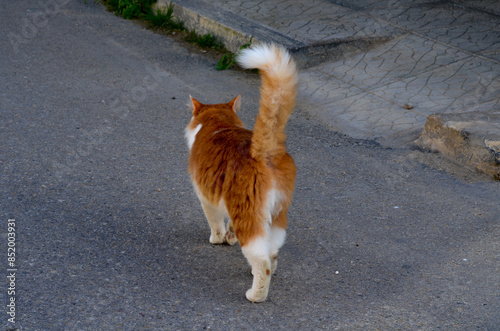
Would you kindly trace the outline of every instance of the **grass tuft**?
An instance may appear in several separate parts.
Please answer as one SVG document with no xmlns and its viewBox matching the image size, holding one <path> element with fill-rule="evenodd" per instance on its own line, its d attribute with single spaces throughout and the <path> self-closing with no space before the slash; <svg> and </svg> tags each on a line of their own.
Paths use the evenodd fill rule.
<svg viewBox="0 0 500 331">
<path fill-rule="evenodd" d="M 105 2 L 106 8 L 110 11 L 114 11 L 117 16 L 121 15 L 124 19 L 135 19 L 144 17 L 147 14 L 151 12 L 151 5 L 156 1 L 152 0 L 107 0 Z"/>
<path fill-rule="evenodd" d="M 218 41 L 216 37 L 215 37 L 210 34 L 201 35 L 201 36 L 197 34 L 195 30 L 192 30 L 185 39 L 189 42 L 191 42 L 203 48 L 209 48 L 217 50 L 223 49 L 224 46 Z"/>
<path fill-rule="evenodd" d="M 158 8 L 155 14 L 152 9 L 151 12 L 145 15 L 144 19 L 150 22 L 151 25 L 156 28 L 165 30 L 170 31 L 172 30 L 181 31 L 185 30 L 183 22 L 176 20 L 173 15 L 174 5 L 171 1 L 166 9 L 162 10 Z"/>
<path fill-rule="evenodd" d="M 236 62 L 236 58 L 238 54 L 231 53 L 223 56 L 219 61 L 215 67 L 216 70 L 226 70 L 230 67 Z M 240 47 L 240 51 L 249 47 L 250 47 L 252 42 L 253 36 L 252 36 L 249 41 L 249 42 L 245 44 Z"/>
</svg>

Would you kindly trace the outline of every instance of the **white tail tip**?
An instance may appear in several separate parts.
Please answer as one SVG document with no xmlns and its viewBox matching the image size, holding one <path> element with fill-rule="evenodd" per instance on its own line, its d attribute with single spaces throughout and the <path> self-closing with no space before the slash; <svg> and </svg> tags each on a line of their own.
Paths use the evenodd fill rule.
<svg viewBox="0 0 500 331">
<path fill-rule="evenodd" d="M 260 44 L 241 51 L 237 59 L 238 64 L 243 68 L 247 69 L 251 69 L 255 68 L 266 71 L 273 68 L 280 71 L 293 64 L 291 57 L 287 50 L 283 47 L 275 44 Z"/>
</svg>

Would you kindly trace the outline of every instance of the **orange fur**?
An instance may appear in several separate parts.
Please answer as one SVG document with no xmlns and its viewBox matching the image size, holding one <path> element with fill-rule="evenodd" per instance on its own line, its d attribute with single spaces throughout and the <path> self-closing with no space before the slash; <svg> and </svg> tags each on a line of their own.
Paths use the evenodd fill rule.
<svg viewBox="0 0 500 331">
<path fill-rule="evenodd" d="M 242 248 L 252 247 L 246 254 L 255 276 L 254 287 L 260 281 L 255 273 L 261 269 L 265 277 L 270 277 L 271 257 L 275 262 L 277 251 L 284 241 L 284 235 L 275 248 L 272 257 L 270 250 L 265 257 L 253 257 L 259 249 L 249 245 L 257 243 L 257 238 L 264 240 L 264 251 L 269 250 L 265 243 L 270 237 L 270 228 L 285 229 L 287 225 L 286 214 L 293 194 L 296 169 L 292 157 L 285 151 L 285 126 L 295 104 L 296 76 L 295 65 L 285 50 L 273 45 L 255 49 L 243 54 L 249 56 L 250 60 L 242 60 L 245 67 L 253 64 L 252 60 L 257 60 L 262 77 L 260 109 L 253 132 L 244 128 L 243 124 L 236 114 L 240 104 L 240 95 L 227 104 L 205 105 L 191 97 L 193 116 L 186 130 L 186 136 L 190 145 L 189 170 L 194 185 L 212 229 L 211 243 L 230 242 L 230 233 L 234 228 L 234 233 Z M 267 288 L 264 294 L 255 295 L 246 293 L 250 301 L 262 301 L 267 295 Z M 231 219 L 226 234 L 220 224 L 220 219 L 223 215 Z"/>
</svg>

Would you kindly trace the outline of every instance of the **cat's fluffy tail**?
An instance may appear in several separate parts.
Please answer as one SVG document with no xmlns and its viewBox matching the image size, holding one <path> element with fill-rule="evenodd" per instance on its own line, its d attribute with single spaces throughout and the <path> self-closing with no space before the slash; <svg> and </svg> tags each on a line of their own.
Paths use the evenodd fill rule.
<svg viewBox="0 0 500 331">
<path fill-rule="evenodd" d="M 284 144 L 286 139 L 285 128 L 287 122 L 294 108 L 296 95 L 297 75 L 296 65 L 287 50 L 280 46 L 272 44 L 262 44 L 251 48 L 243 50 L 238 57 L 238 62 L 240 66 L 247 69 L 254 68 L 259 69 L 262 79 L 259 115 L 257 117 L 252 137 L 251 152 L 251 156 L 256 159 L 263 160 L 277 156 L 286 152 Z"/>
</svg>

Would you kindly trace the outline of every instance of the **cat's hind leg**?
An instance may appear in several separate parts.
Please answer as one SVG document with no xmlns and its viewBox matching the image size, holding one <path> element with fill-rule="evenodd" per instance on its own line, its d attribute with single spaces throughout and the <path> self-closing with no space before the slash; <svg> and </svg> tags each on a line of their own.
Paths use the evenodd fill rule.
<svg viewBox="0 0 500 331">
<path fill-rule="evenodd" d="M 278 252 L 282 245 L 284 244 L 286 236 L 286 230 L 282 228 L 275 226 L 274 225 L 271 229 L 271 234 L 270 247 L 271 245 L 270 253 L 271 269 L 271 273 L 274 274 L 277 268 L 277 266 Z"/>
<path fill-rule="evenodd" d="M 269 289 L 271 277 L 270 244 L 269 239 L 269 235 L 256 237 L 242 246 L 242 251 L 252 268 L 253 280 L 252 288 L 249 289 L 246 293 L 247 299 L 252 302 L 262 302 L 266 300 Z"/>
<path fill-rule="evenodd" d="M 210 226 L 211 230 L 211 235 L 209 240 L 211 244 L 223 244 L 226 240 L 226 230 L 224 221 L 225 213 L 212 205 L 203 199 L 200 199 L 204 213 Z"/>
<path fill-rule="evenodd" d="M 273 219 L 270 234 L 270 251 L 271 269 L 271 273 L 274 274 L 277 268 L 277 264 L 278 252 L 283 245 L 285 241 L 286 237 L 287 215 L 287 209 L 285 206 Z"/>
</svg>

